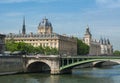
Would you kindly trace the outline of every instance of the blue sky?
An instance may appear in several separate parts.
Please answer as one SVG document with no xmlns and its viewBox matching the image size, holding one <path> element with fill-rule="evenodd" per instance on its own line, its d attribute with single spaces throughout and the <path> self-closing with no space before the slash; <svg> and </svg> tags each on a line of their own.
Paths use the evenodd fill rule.
<svg viewBox="0 0 120 83">
<path fill-rule="evenodd" d="M 120 50 L 120 6 L 120 0 L 0 0 L 0 33 L 2 33 L 6 34 L 11 32 L 14 33 L 19 33 L 19 30 L 21 30 L 23 17 L 24 15 L 26 18 L 26 23 L 27 33 L 28 33 L 32 32 L 37 33 L 37 27 L 40 21 L 45 17 L 49 19 L 49 20 L 52 24 L 55 32 L 62 34 L 66 33 L 68 35 L 73 35 L 82 38 L 86 28 L 88 24 L 89 26 L 94 39 L 99 39 L 102 37 L 109 38 L 114 47 L 115 50 Z"/>
</svg>

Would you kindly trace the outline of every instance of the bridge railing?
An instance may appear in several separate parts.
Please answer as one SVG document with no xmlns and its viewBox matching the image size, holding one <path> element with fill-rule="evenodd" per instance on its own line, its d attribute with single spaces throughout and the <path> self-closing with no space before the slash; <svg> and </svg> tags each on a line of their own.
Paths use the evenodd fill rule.
<svg viewBox="0 0 120 83">
<path fill-rule="evenodd" d="M 93 62 L 99 60 L 109 60 L 114 59 L 115 60 L 120 59 L 120 56 L 67 56 L 65 57 L 66 56 L 62 57 L 61 57 L 60 61 L 61 59 L 60 63 L 60 67 L 63 68 L 68 67 L 66 66 L 70 66 L 80 63 L 84 62 L 82 63 Z"/>
</svg>

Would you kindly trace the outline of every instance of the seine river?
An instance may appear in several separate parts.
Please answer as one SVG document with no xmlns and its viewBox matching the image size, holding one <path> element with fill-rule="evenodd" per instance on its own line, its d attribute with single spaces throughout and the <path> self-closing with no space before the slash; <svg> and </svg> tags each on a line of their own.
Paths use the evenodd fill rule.
<svg viewBox="0 0 120 83">
<path fill-rule="evenodd" d="M 120 83 L 120 65 L 116 66 L 115 66 L 108 68 L 90 68 L 78 69 L 74 69 L 72 74 L 62 75 L 57 75 L 41 74 L 22 74 L 14 75 L 0 76 L 0 83 Z"/>
</svg>

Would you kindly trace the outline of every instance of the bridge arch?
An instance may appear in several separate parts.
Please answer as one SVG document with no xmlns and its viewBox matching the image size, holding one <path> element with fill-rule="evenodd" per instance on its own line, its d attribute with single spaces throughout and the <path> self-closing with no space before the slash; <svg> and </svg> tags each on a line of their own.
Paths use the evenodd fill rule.
<svg viewBox="0 0 120 83">
<path fill-rule="evenodd" d="M 93 62 L 93 67 L 97 67 L 108 66 L 119 65 L 120 63 L 120 62 L 111 60 L 107 61 L 101 61 Z"/>
<path fill-rule="evenodd" d="M 99 64 L 103 62 L 110 61 L 108 62 L 113 62 L 117 64 L 120 64 L 120 60 L 118 59 L 112 59 L 114 60 L 110 59 L 89 59 L 87 60 L 79 61 L 69 64 L 68 64 L 64 66 L 60 67 L 60 70 L 64 72 L 64 69 L 66 71 L 67 70 L 71 70 L 75 67 L 81 65 L 81 64 L 90 63 L 97 62 L 93 65 Z"/>
<path fill-rule="evenodd" d="M 29 72 L 32 73 L 37 73 L 35 72 L 39 73 L 37 72 L 41 73 L 43 72 L 46 73 L 50 73 L 51 69 L 50 65 L 47 63 L 43 61 L 31 61 L 27 64 L 26 68 L 28 73 Z"/>
</svg>

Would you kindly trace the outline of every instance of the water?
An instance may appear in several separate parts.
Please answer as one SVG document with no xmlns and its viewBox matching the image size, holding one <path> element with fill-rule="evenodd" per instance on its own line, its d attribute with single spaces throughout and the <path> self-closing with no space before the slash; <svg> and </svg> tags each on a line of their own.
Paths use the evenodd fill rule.
<svg viewBox="0 0 120 83">
<path fill-rule="evenodd" d="M 120 83 L 120 65 L 116 66 L 115 66 L 111 68 L 101 68 L 103 69 L 97 68 L 92 68 L 78 69 L 74 69 L 72 74 L 62 75 L 57 75 L 41 74 L 24 74 L 12 75 L 4 76 L 0 76 L 0 83 Z"/>
</svg>

